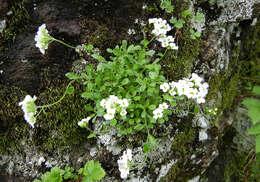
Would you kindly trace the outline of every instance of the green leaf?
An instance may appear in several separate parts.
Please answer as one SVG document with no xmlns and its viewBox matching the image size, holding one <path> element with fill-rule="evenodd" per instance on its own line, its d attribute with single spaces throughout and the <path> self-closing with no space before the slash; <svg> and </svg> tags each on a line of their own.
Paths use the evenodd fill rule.
<svg viewBox="0 0 260 182">
<path fill-rule="evenodd" d="M 92 172 L 92 176 L 93 178 L 91 179 L 96 180 L 101 180 L 105 175 L 106 174 L 104 170 L 101 166 L 99 162 L 95 162 L 95 164 L 94 168 Z"/>
<path fill-rule="evenodd" d="M 249 108 L 256 107 L 260 108 L 260 100 L 253 98 L 249 98 L 245 99 L 242 103 L 243 104 Z"/>
<path fill-rule="evenodd" d="M 192 12 L 190 10 L 186 10 L 182 12 L 182 17 L 185 18 L 190 15 L 192 15 Z"/>
<path fill-rule="evenodd" d="M 129 83 L 129 79 L 127 78 L 126 78 L 122 81 L 122 85 L 127 85 Z"/>
<path fill-rule="evenodd" d="M 58 167 L 53 167 L 50 172 L 45 173 L 41 178 L 43 182 L 62 182 L 62 177 L 65 172 L 65 171 L 61 169 Z"/>
<path fill-rule="evenodd" d="M 73 174 L 74 168 L 66 166 L 65 168 L 65 172 L 64 176 L 63 176 L 65 180 L 70 179 L 74 179 L 77 177 L 75 176 L 77 175 Z"/>
<path fill-rule="evenodd" d="M 86 98 L 86 99 L 90 98 L 91 93 L 87 92 L 83 92 L 81 95 L 82 98 Z"/>
<path fill-rule="evenodd" d="M 87 51 L 90 52 L 93 50 L 94 46 L 92 44 L 88 44 L 87 47 Z"/>
<path fill-rule="evenodd" d="M 169 21 L 171 22 L 169 23 L 175 24 L 177 21 L 177 19 L 172 17 Z"/>
<path fill-rule="evenodd" d="M 257 135 L 255 141 L 256 139 L 256 153 L 259 153 L 260 151 L 260 135 Z"/>
<path fill-rule="evenodd" d="M 143 149 L 145 153 L 149 153 L 151 149 L 149 145 L 150 144 L 145 143 L 143 147 Z"/>
<path fill-rule="evenodd" d="M 154 79 L 159 75 L 155 72 L 149 72 L 149 77 L 152 79 Z"/>
<path fill-rule="evenodd" d="M 149 44 L 149 41 L 147 40 L 143 40 L 139 43 L 145 47 Z"/>
<path fill-rule="evenodd" d="M 69 94 L 73 94 L 74 90 L 74 88 L 75 87 L 71 86 L 67 88 L 66 93 Z"/>
<path fill-rule="evenodd" d="M 94 109 L 90 104 L 86 104 L 84 107 L 86 111 L 93 111 Z"/>
<path fill-rule="evenodd" d="M 90 177 L 92 176 L 85 176 L 82 178 L 82 182 L 93 182 L 92 178 Z"/>
<path fill-rule="evenodd" d="M 194 108 L 193 114 L 196 115 L 198 113 L 199 109 L 198 105 L 197 107 L 196 105 Z"/>
<path fill-rule="evenodd" d="M 248 132 L 249 135 L 253 135 L 260 134 L 260 123 L 257 123 L 251 127 Z"/>
<path fill-rule="evenodd" d="M 204 14 L 197 12 L 196 16 L 194 18 L 196 21 L 202 23 L 204 16 Z"/>
<path fill-rule="evenodd" d="M 89 135 L 88 136 L 87 138 L 89 139 L 92 138 L 96 136 L 96 133 L 92 133 Z"/>
<path fill-rule="evenodd" d="M 253 91 L 253 93 L 260 95 L 260 86 L 254 86 Z"/>
<path fill-rule="evenodd" d="M 141 116 L 142 118 L 146 118 L 146 114 L 147 114 L 145 110 L 143 112 L 142 110 Z"/>
<path fill-rule="evenodd" d="M 151 145 L 152 147 L 156 147 L 157 143 L 157 141 L 152 135 L 148 134 L 148 141 Z"/>
<path fill-rule="evenodd" d="M 92 54 L 91 56 L 95 59 L 101 62 L 107 62 L 104 57 L 101 56 L 97 54 Z"/>
<path fill-rule="evenodd" d="M 32 182 L 41 182 L 41 180 L 37 179 L 36 179 Z"/>
<path fill-rule="evenodd" d="M 91 160 L 87 162 L 84 167 L 83 172 L 83 173 L 82 172 L 82 170 L 80 174 L 85 174 L 84 180 L 89 181 L 101 180 L 105 175 L 105 171 L 104 170 L 101 166 L 99 162 L 95 162 L 92 160 Z"/>
<path fill-rule="evenodd" d="M 144 125 L 140 124 L 137 124 L 134 128 L 135 130 L 140 131 L 144 128 Z"/>
<path fill-rule="evenodd" d="M 248 114 L 251 119 L 254 125 L 255 124 L 259 121 L 260 121 L 260 109 L 258 108 L 252 108 L 248 110 Z"/>
<path fill-rule="evenodd" d="M 197 31 L 194 33 L 195 37 L 200 37 L 201 36 L 201 32 Z"/>
<path fill-rule="evenodd" d="M 68 79 L 75 80 L 80 78 L 80 76 L 74 73 L 70 72 L 68 73 L 65 74 L 65 75 Z"/>
<path fill-rule="evenodd" d="M 135 50 L 135 46 L 134 45 L 130 45 L 127 50 L 128 53 L 134 52 Z"/>
<path fill-rule="evenodd" d="M 110 119 L 110 124 L 111 126 L 115 126 L 117 124 L 117 120 L 116 119 L 112 119 L 111 121 Z"/>
<path fill-rule="evenodd" d="M 134 119 L 131 119 L 127 122 L 131 125 L 134 125 L 135 122 Z"/>
<path fill-rule="evenodd" d="M 156 106 L 154 105 L 150 105 L 148 108 L 151 110 L 155 110 L 156 108 Z"/>
<path fill-rule="evenodd" d="M 109 53 L 113 53 L 113 50 L 111 48 L 107 48 L 106 51 Z"/>
<path fill-rule="evenodd" d="M 147 57 L 148 56 L 152 56 L 151 57 L 155 54 L 155 51 L 154 50 L 150 50 L 146 52 Z"/>
</svg>

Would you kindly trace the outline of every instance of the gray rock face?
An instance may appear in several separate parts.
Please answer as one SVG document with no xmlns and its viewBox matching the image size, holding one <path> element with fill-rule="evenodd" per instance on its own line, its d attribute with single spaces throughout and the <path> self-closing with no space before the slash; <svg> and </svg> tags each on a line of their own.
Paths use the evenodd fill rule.
<svg viewBox="0 0 260 182">
<path fill-rule="evenodd" d="M 99 135 L 95 140 L 87 141 L 77 148 L 64 147 L 58 148 L 51 153 L 39 151 L 32 141 L 35 130 L 30 130 L 30 139 L 25 139 L 19 144 L 24 150 L 24 156 L 15 153 L 0 156 L 0 169 L 9 175 L 23 176 L 24 180 L 31 180 L 39 177 L 50 168 L 55 166 L 64 167 L 68 165 L 78 169 L 91 159 L 101 162 L 102 166 L 108 171 L 102 182 L 116 181 L 135 182 L 159 182 L 164 181 L 176 171 L 183 170 L 182 174 L 189 173 L 184 179 L 190 182 L 206 181 L 214 177 L 203 176 L 213 161 L 218 157 L 219 153 L 217 146 L 220 138 L 213 132 L 216 127 L 214 122 L 222 117 L 223 111 L 214 116 L 205 114 L 206 108 L 220 107 L 222 101 L 225 96 L 219 89 L 215 98 L 209 98 L 206 104 L 199 107 L 200 111 L 192 118 L 189 112 L 182 112 L 176 111 L 176 116 L 172 117 L 169 122 L 161 125 L 152 131 L 152 135 L 157 137 L 158 145 L 146 156 L 142 148 L 145 136 L 141 134 L 140 140 L 136 141 L 136 136 L 118 137 L 115 130 L 110 129 L 108 133 Z M 138 18 L 143 21 L 147 21 L 142 5 L 139 0 L 123 1 L 92 1 L 88 0 L 74 1 L 58 1 L 46 0 L 34 5 L 32 13 L 32 24 L 28 25 L 27 31 L 20 33 L 15 41 L 6 52 L 8 59 L 1 67 L 4 71 L 1 78 L 6 85 L 16 86 L 31 94 L 39 93 L 41 86 L 41 74 L 42 68 L 49 67 L 56 73 L 54 77 L 63 80 L 64 74 L 72 70 L 78 73 L 84 70 L 85 66 L 93 61 L 88 57 L 80 58 L 75 52 L 55 43 L 50 46 L 45 55 L 41 55 L 35 44 L 34 37 L 39 25 L 46 23 L 50 34 L 74 45 L 83 43 L 87 40 L 112 44 L 109 38 L 102 40 L 102 35 L 94 35 L 99 27 L 104 26 L 106 31 L 118 38 L 115 42 L 124 39 L 136 40 L 128 37 L 127 33 L 130 27 L 141 28 L 133 21 Z M 256 0 L 210 0 L 211 9 L 214 5 L 221 9 L 219 16 L 214 20 L 205 19 L 203 25 L 195 28 L 203 31 L 203 35 L 199 55 L 194 64 L 194 71 L 202 76 L 205 80 L 209 80 L 218 74 L 225 76 L 226 74 L 235 69 L 231 63 L 233 48 L 241 46 L 239 22 L 253 19 L 253 10 L 255 5 L 260 2 Z M 124 151 L 129 148 L 133 150 L 133 163 L 137 164 L 130 172 L 128 179 L 122 181 L 118 168 L 117 161 Z M 180 136 L 186 137 L 184 124 L 188 123 L 195 132 L 192 142 L 183 143 L 190 148 L 184 150 L 180 145 L 178 150 L 173 150 L 173 144 L 179 140 Z M 235 118 L 226 122 L 225 126 L 231 124 L 239 131 L 245 131 L 249 126 L 249 122 L 245 123 L 241 116 L 245 117 L 245 111 L 239 107 L 239 111 Z M 246 151 L 251 147 L 238 136 L 234 136 L 234 142 Z M 102 126 L 106 121 L 101 119 L 92 126 L 94 131 L 100 132 Z M 202 13 L 204 8 L 196 7 L 197 0 L 187 0 L 191 5 L 192 10 L 198 9 Z M 8 1 L 0 0 L 0 12 L 6 12 Z M 50 131 L 53 137 L 60 135 L 55 130 Z M 190 102 L 183 101 L 180 105 L 189 106 Z M 8 178 L 4 175 L 5 181 L 12 180 L 12 176 Z M 136 36 L 144 36 L 138 32 Z M 101 49 L 100 54 L 106 52 Z M 181 165 L 186 167 L 176 168 Z M 184 152 L 187 156 L 182 156 Z"/>
</svg>

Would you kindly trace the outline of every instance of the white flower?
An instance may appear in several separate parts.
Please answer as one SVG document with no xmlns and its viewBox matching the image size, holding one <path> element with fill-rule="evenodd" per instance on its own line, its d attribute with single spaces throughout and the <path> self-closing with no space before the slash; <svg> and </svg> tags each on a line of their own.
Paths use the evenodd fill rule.
<svg viewBox="0 0 260 182">
<path fill-rule="evenodd" d="M 117 103 L 119 99 L 118 98 L 117 96 L 111 95 L 110 94 L 109 99 L 112 103 Z"/>
<path fill-rule="evenodd" d="M 119 167 L 120 175 L 120 176 L 122 179 L 126 179 L 129 174 L 130 168 L 131 167 L 132 153 L 131 149 L 127 149 L 127 151 L 124 151 L 123 154 L 117 162 Z"/>
<path fill-rule="evenodd" d="M 164 102 L 164 103 L 159 105 L 159 109 L 163 110 L 168 109 L 168 104 Z"/>
<path fill-rule="evenodd" d="M 81 127 L 86 127 L 84 126 L 88 125 L 88 123 L 91 118 L 92 117 L 88 117 L 86 118 L 85 118 L 78 122 L 78 125 Z"/>
<path fill-rule="evenodd" d="M 32 113 L 25 113 L 24 116 L 25 120 L 30 124 L 33 129 L 34 127 L 34 125 L 36 121 L 36 119 L 34 115 L 34 113 L 30 112 Z"/>
<path fill-rule="evenodd" d="M 122 99 L 121 101 L 120 99 L 118 103 L 120 104 L 120 107 L 125 108 L 127 108 L 129 105 L 129 103 L 127 99 Z"/>
<path fill-rule="evenodd" d="M 154 110 L 153 113 L 153 118 L 156 119 L 164 117 L 163 116 L 163 110 L 159 108 L 158 108 Z"/>
<path fill-rule="evenodd" d="M 46 26 L 44 23 L 43 25 L 41 25 L 38 29 L 36 36 L 35 35 L 36 47 L 38 47 L 39 48 L 41 53 L 44 54 L 45 54 L 45 50 L 48 49 L 48 44 L 54 40 L 48 33 L 48 29 L 47 31 Z"/>
<path fill-rule="evenodd" d="M 114 114 L 112 113 L 106 113 L 104 116 L 105 120 L 112 120 L 114 118 Z"/>
<path fill-rule="evenodd" d="M 126 116 L 127 112 L 126 110 L 122 110 L 120 113 L 121 116 Z"/>
<path fill-rule="evenodd" d="M 116 108 L 108 108 L 107 111 L 107 113 L 112 114 L 114 115 L 116 112 Z"/>
<path fill-rule="evenodd" d="M 36 104 L 34 103 L 37 98 L 36 97 L 35 95 L 33 98 L 29 95 L 26 95 L 23 101 L 19 103 L 19 106 L 22 106 L 22 109 L 24 113 L 24 117 L 27 122 L 28 122 L 33 128 L 36 121 L 36 118 L 33 116 L 36 114 L 37 108 Z"/>
<path fill-rule="evenodd" d="M 170 95 L 173 96 L 177 94 L 174 89 L 171 89 L 169 92 Z"/>
<path fill-rule="evenodd" d="M 100 102 L 100 106 L 104 108 L 106 107 L 106 99 L 102 99 Z"/>
<path fill-rule="evenodd" d="M 160 85 L 160 88 L 163 92 L 167 92 L 168 91 L 170 87 L 168 83 L 162 83 L 164 84 Z"/>
</svg>

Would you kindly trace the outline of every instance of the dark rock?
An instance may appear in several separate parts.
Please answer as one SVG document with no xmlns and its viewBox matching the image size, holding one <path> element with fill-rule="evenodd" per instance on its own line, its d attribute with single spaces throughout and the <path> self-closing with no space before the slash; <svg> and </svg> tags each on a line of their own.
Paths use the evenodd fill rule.
<svg viewBox="0 0 260 182">
<path fill-rule="evenodd" d="M 6 14 L 8 11 L 8 0 L 0 0 L 0 12 L 1 16 Z"/>
</svg>

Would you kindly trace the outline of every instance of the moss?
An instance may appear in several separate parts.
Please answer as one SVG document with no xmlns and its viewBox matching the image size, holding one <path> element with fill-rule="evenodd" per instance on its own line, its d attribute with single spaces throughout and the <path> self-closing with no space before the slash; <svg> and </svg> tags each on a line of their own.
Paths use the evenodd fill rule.
<svg viewBox="0 0 260 182">
<path fill-rule="evenodd" d="M 218 147 L 220 154 L 217 159 L 213 161 L 211 165 L 203 175 L 202 178 L 206 178 L 209 181 L 218 181 L 229 182 L 233 181 L 244 182 L 254 182 L 259 181 L 260 177 L 259 172 L 259 162 L 255 158 L 255 154 L 253 151 L 249 152 L 243 152 L 240 148 L 236 148 L 233 143 L 233 138 L 237 133 L 236 129 L 230 126 L 223 131 L 223 135 L 220 139 L 220 144 Z"/>
<path fill-rule="evenodd" d="M 0 110 L 0 119 L 1 123 L 0 136 L 0 153 L 5 154 L 14 152 L 22 154 L 23 148 L 22 140 L 25 141 L 25 145 L 34 145 L 39 151 L 51 152 L 64 147 L 74 147 L 86 143 L 89 132 L 85 129 L 80 128 L 77 124 L 80 120 L 87 117 L 91 113 L 87 113 L 84 109 L 84 106 L 87 102 L 80 97 L 80 93 L 84 90 L 78 83 L 75 87 L 75 94 L 67 95 L 61 103 L 45 110 L 46 114 L 42 113 L 37 117 L 37 121 L 33 130 L 23 118 L 23 110 L 17 105 L 24 97 L 26 93 L 15 87 L 4 86 L 0 86 L 0 101 L 1 105 Z M 43 92 L 37 96 L 36 104 L 39 105 L 49 104 L 58 100 L 63 94 L 68 83 L 68 80 L 63 81 L 58 79 L 51 79 L 48 75 L 43 82 L 42 80 L 44 90 L 40 91 Z"/>
<path fill-rule="evenodd" d="M 177 80 L 182 78 L 188 76 L 189 73 L 191 73 L 193 67 L 193 63 L 199 53 L 200 43 L 200 38 L 193 40 L 190 37 L 190 32 L 191 25 L 187 19 L 185 24 L 183 28 L 176 32 L 177 37 L 176 38 L 179 49 L 178 51 L 172 50 L 174 51 L 168 51 L 162 63 L 165 71 L 166 71 L 167 75 L 167 77 L 171 80 Z M 176 11 L 175 12 L 174 17 L 179 17 L 182 11 L 183 11 L 189 8 L 189 3 L 181 0 L 180 0 L 173 3 Z"/>
<path fill-rule="evenodd" d="M 245 85 L 249 82 L 256 83 L 260 84 L 260 38 L 259 40 L 260 34 L 260 23 L 258 20 L 255 26 L 250 26 L 249 23 L 251 22 L 247 22 L 244 24 L 242 24 L 243 32 L 241 36 L 242 38 L 242 49 L 241 53 L 242 67 L 243 69 L 241 73 L 241 77 L 244 81 L 243 84 Z M 260 18 L 260 14 L 258 10 L 258 19 Z M 258 8 L 259 10 L 260 8 L 260 4 Z"/>
<path fill-rule="evenodd" d="M 22 153 L 22 148 L 18 145 L 22 139 L 24 139 L 28 137 L 28 133 L 26 131 L 28 128 L 27 124 L 24 122 L 23 117 L 23 113 L 21 109 L 18 105 L 25 93 L 18 88 L 16 87 L 9 87 L 1 85 L 0 86 L 0 140 L 0 153 L 3 154 L 7 154 L 11 152 L 15 152 Z"/>
<path fill-rule="evenodd" d="M 196 167 L 195 165 L 191 163 L 190 156 L 194 153 L 193 148 L 193 146 L 196 141 L 196 130 L 190 126 L 189 121 L 187 121 L 184 131 L 176 136 L 172 145 L 172 150 L 175 151 L 178 159 L 177 163 L 172 166 L 167 175 L 160 180 L 160 182 L 166 182 L 171 181 L 182 182 L 186 181 L 194 176 L 199 173 L 201 169 Z"/>
<path fill-rule="evenodd" d="M 85 142 L 89 133 L 86 129 L 81 129 L 77 124 L 80 120 L 87 117 L 91 113 L 87 113 L 84 109 L 84 106 L 87 102 L 79 96 L 83 89 L 78 85 L 80 84 L 75 84 L 75 91 L 72 95 L 67 95 L 62 101 L 62 102 L 46 110 L 46 114 L 41 114 L 37 119 L 38 127 L 33 134 L 33 142 L 38 149 L 50 152 L 58 148 L 62 148 L 66 146 L 71 146 L 71 147 L 79 145 Z M 69 82 L 65 81 L 58 86 L 60 87 L 55 86 L 51 87 L 46 91 L 38 96 L 41 103 L 41 105 L 53 103 L 59 99 L 63 94 Z"/>
<path fill-rule="evenodd" d="M 30 16 L 27 7 L 30 2 L 30 0 L 20 0 L 12 4 L 11 11 L 14 13 L 8 17 L 7 26 L 3 33 L 1 34 L 0 35 L 0 42 L 7 43 L 10 41 L 14 41 L 16 37 L 16 35 L 24 30 L 28 21 L 30 18 Z M 1 44 L 4 46 L 0 46 L 0 51 L 4 49 L 5 49 L 5 44 Z"/>
</svg>

